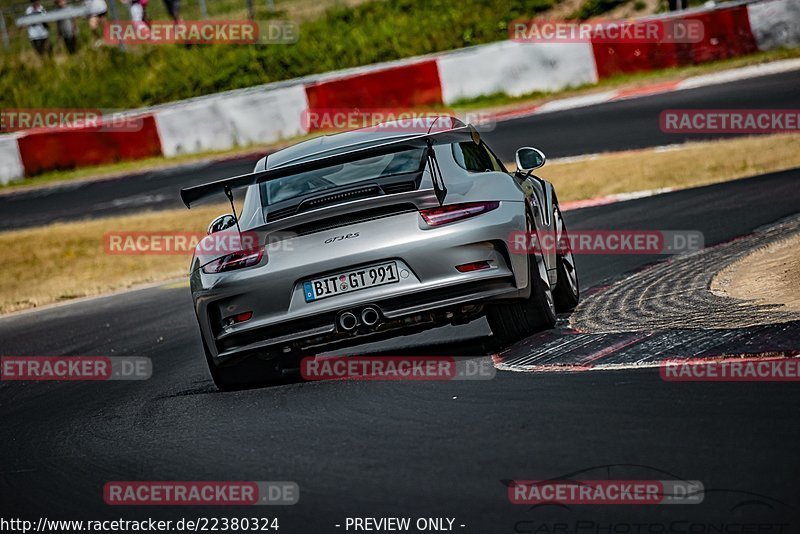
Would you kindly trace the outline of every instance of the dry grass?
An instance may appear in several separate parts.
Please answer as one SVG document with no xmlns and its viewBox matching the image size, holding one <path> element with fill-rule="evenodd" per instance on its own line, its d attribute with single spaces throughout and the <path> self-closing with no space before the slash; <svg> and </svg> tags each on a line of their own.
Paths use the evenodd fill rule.
<svg viewBox="0 0 800 534">
<path fill-rule="evenodd" d="M 189 256 L 137 255 L 109 255 L 104 250 L 104 235 L 109 232 L 132 232 L 203 231 L 212 218 L 229 210 L 225 203 L 188 210 L 181 209 L 67 223 L 57 223 L 44 227 L 0 233 L 0 261 L 3 265 L 4 282 L 0 290 L 0 314 L 75 298 L 106 293 L 140 284 L 165 280 L 186 275 L 189 263 Z M 549 163 L 540 174 L 556 184 L 560 200 L 576 200 L 609 194 L 665 187 L 688 187 L 800 166 L 800 135 L 794 134 L 692 144 L 667 152 L 649 150 L 611 154 L 581 161 Z"/>
<path fill-rule="evenodd" d="M 214 216 L 230 211 L 226 203 L 189 210 L 173 210 L 66 223 L 57 223 L 43 227 L 0 233 L 0 257 L 3 263 L 4 282 L 0 291 L 0 314 L 70 299 L 106 293 L 144 283 L 170 279 L 187 274 L 191 256 L 175 255 L 112 255 L 105 252 L 104 235 L 109 232 L 133 232 L 203 231 Z"/>
<path fill-rule="evenodd" d="M 685 144 L 673 149 L 658 151 L 651 149 L 608 154 L 585 160 L 548 163 L 539 174 L 555 184 L 560 201 L 577 200 L 612 194 L 670 187 L 674 188 L 698 186 L 800 166 L 800 134 L 781 134 L 775 135 Z"/>
</svg>

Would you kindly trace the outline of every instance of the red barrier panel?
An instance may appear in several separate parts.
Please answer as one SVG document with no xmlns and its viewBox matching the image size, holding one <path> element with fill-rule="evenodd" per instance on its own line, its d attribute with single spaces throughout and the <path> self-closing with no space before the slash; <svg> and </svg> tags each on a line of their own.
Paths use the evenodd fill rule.
<svg viewBox="0 0 800 534">
<path fill-rule="evenodd" d="M 616 74 L 669 68 L 680 66 L 678 46 L 684 46 L 671 43 L 593 43 L 593 49 L 599 78 L 606 78 Z"/>
<path fill-rule="evenodd" d="M 129 123 L 126 127 L 121 128 L 99 125 L 77 129 L 66 128 L 33 130 L 24 133 L 18 140 L 19 149 L 26 175 L 31 176 L 47 170 L 66 169 L 126 160 L 132 160 L 162 155 L 161 146 L 154 117 L 150 115 L 135 118 L 136 129 L 131 128 Z"/>
<path fill-rule="evenodd" d="M 695 43 L 676 43 L 672 42 L 656 43 L 617 43 L 592 42 L 599 77 L 604 78 L 617 74 L 653 70 L 700 63 L 748 54 L 757 51 L 757 44 L 750 28 L 746 5 L 732 8 L 715 10 L 666 19 L 664 20 L 702 21 L 704 31 L 702 40 Z M 633 22 L 633 25 L 647 24 L 647 21 Z"/>
<path fill-rule="evenodd" d="M 701 13 L 685 17 L 689 19 L 702 21 L 705 29 L 703 41 L 689 45 L 691 49 L 689 62 L 694 64 L 723 59 L 754 53 L 758 51 L 757 43 L 751 29 L 746 6 L 739 6 L 733 8 Z"/>
<path fill-rule="evenodd" d="M 310 111 L 325 109 L 379 108 L 384 109 L 394 107 L 407 109 L 417 106 L 433 106 L 442 104 L 441 85 L 435 60 L 428 60 L 405 65 L 399 65 L 386 69 L 371 71 L 342 78 L 319 82 L 306 87 Z"/>
</svg>

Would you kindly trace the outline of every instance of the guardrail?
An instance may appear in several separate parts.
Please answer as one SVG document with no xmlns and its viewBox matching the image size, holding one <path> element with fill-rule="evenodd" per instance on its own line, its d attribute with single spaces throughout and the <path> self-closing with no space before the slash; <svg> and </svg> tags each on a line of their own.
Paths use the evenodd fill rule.
<svg viewBox="0 0 800 534">
<path fill-rule="evenodd" d="M 91 13 L 89 8 L 85 6 L 78 7 L 76 6 L 70 6 L 57 10 L 44 13 L 25 15 L 16 19 L 14 24 L 18 27 L 26 27 L 35 24 L 39 24 L 53 22 L 75 18 L 87 17 Z"/>
</svg>

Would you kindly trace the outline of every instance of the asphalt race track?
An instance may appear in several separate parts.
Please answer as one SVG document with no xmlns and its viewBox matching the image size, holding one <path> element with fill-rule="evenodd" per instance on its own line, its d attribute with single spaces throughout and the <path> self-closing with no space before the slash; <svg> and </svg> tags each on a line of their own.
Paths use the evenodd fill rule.
<svg viewBox="0 0 800 534">
<path fill-rule="evenodd" d="M 0 336 L 4 355 L 72 355 L 147 356 L 153 359 L 153 378 L 142 382 L 0 384 L 0 409 L 5 454 L 0 469 L 0 504 L 19 518 L 82 519 L 278 516 L 282 533 L 341 532 L 347 516 L 452 517 L 458 533 L 538 532 L 670 532 L 747 532 L 798 532 L 800 509 L 797 450 L 800 439 L 800 391 L 795 383 L 666 383 L 655 369 L 553 373 L 498 372 L 495 380 L 470 382 L 313 382 L 218 394 L 207 375 L 186 287 L 147 289 L 0 319 Z M 566 223 L 573 229 L 662 229 L 703 231 L 707 247 L 723 243 L 798 213 L 800 169 L 565 213 Z M 290 480 L 300 484 L 300 502 L 294 506 L 249 508 L 113 507 L 103 504 L 102 485 L 113 480 Z M 701 480 L 706 490 L 702 504 L 665 506 L 520 506 L 509 503 L 505 483 L 509 480 L 578 477 L 585 478 Z M 367 350 L 381 353 L 482 355 L 498 351 L 481 321 L 459 328 L 445 328 L 378 344 Z M 581 284 L 586 295 L 664 256 L 577 256 Z M 740 530 L 713 530 L 724 523 Z M 508 351 L 528 350 L 524 341 Z M 760 530 L 743 530 L 745 524 L 760 525 Z"/>
<path fill-rule="evenodd" d="M 551 158 L 658 146 L 718 136 L 693 134 L 678 135 L 664 133 L 659 128 L 659 114 L 666 109 L 800 109 L 800 70 L 785 73 L 742 80 L 734 82 L 596 105 L 577 109 L 520 118 L 498 123 L 495 130 L 483 134 L 504 161 L 513 161 L 515 150 L 524 144 L 540 147 Z M 5 215 L 0 222 L 0 230 L 33 226 L 55 221 L 122 214 L 148 209 L 182 208 L 177 192 L 180 188 L 249 172 L 258 158 L 246 157 L 213 163 L 195 163 L 164 170 L 140 173 L 102 181 L 66 184 L 51 188 L 0 195 L 0 209 Z"/>
</svg>

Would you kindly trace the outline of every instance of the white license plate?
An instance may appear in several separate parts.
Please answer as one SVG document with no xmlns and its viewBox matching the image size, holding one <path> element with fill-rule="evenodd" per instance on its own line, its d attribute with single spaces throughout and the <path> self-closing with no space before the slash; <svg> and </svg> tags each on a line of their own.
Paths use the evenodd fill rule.
<svg viewBox="0 0 800 534">
<path fill-rule="evenodd" d="M 328 277 L 313 279 L 303 283 L 304 292 L 306 303 L 366 288 L 400 282 L 396 262 L 386 263 L 336 274 Z"/>
</svg>

